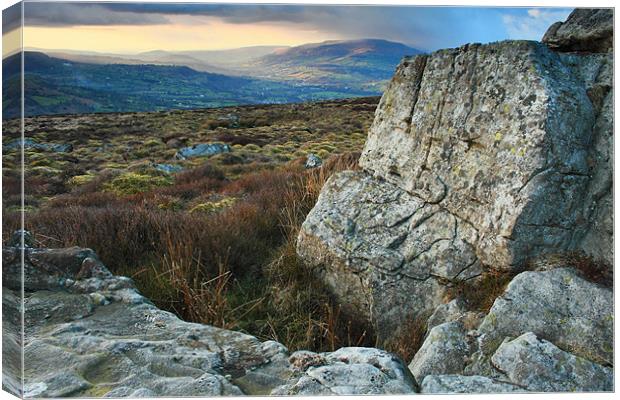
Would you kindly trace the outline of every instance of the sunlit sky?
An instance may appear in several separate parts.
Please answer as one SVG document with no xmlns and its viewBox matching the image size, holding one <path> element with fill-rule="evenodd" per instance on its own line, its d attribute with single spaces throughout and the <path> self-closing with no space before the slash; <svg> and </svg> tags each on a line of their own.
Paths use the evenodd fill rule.
<svg viewBox="0 0 620 400">
<path fill-rule="evenodd" d="M 153 50 L 215 50 L 260 45 L 296 45 L 335 39 L 377 38 L 396 41 L 424 50 L 458 46 L 470 42 L 488 42 L 506 39 L 529 39 L 540 40 L 544 32 L 553 22 L 565 19 L 572 9 L 564 8 L 484 8 L 462 7 L 279 5 L 116 3 L 98 3 L 26 2 L 24 14 L 24 47 L 114 53 L 135 53 Z M 19 14 L 9 10 L 3 13 L 4 55 L 19 47 Z"/>
</svg>

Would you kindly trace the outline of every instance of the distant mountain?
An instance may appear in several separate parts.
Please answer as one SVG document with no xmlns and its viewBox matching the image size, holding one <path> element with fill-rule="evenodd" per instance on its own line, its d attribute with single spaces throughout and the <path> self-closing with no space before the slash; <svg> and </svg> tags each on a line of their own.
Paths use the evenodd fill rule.
<svg viewBox="0 0 620 400">
<path fill-rule="evenodd" d="M 346 41 L 328 41 L 320 43 L 308 44 L 277 51 L 252 61 L 251 65 L 243 66 L 247 68 L 255 68 L 258 72 L 252 76 L 277 76 L 291 80 L 299 80 L 311 84 L 318 84 L 339 87 L 346 86 L 364 90 L 382 90 L 386 82 L 393 75 L 395 68 L 403 57 L 421 54 L 421 51 L 407 46 L 403 44 L 379 39 L 365 39 Z"/>
<path fill-rule="evenodd" d="M 349 41 L 330 41 L 293 47 L 259 46 L 228 50 L 171 52 L 159 50 L 130 55 L 86 52 L 82 54 L 72 51 L 25 52 L 26 115 L 120 111 L 150 111 L 167 109 L 217 107 L 242 104 L 297 102 L 381 94 L 403 56 L 420 54 L 420 51 L 402 44 L 378 39 L 365 39 Z M 19 54 L 3 59 L 3 111 L 6 118 L 19 116 Z"/>
<path fill-rule="evenodd" d="M 53 57 L 37 52 L 24 52 L 25 112 L 27 116 L 36 115 L 98 112 L 147 111 L 216 107 L 231 105 L 298 102 L 371 95 L 376 93 L 353 90 L 328 89 L 314 85 L 296 86 L 292 84 L 262 79 L 223 75 L 197 71 L 185 66 L 141 65 L 83 63 Z M 3 59 L 3 113 L 5 118 L 19 117 L 20 97 L 20 54 Z"/>
</svg>

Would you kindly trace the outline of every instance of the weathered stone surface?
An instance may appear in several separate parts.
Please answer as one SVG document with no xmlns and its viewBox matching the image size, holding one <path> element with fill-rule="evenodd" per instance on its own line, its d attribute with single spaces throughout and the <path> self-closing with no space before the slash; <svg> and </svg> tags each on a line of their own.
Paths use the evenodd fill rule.
<svg viewBox="0 0 620 400">
<path fill-rule="evenodd" d="M 298 254 L 313 267 L 319 267 L 325 281 L 343 302 L 355 304 L 363 317 L 373 320 L 381 338 L 396 333 L 399 325 L 412 316 L 426 315 L 442 304 L 446 286 L 455 280 L 473 278 L 487 267 L 495 269 L 518 270 L 528 261 L 541 255 L 581 250 L 611 266 L 613 259 L 613 170 L 612 55 L 607 53 L 562 53 L 536 42 L 509 41 L 484 45 L 474 44 L 402 60 L 379 105 L 360 162 L 363 171 L 341 173 L 331 177 L 302 227 L 298 240 Z"/>
<path fill-rule="evenodd" d="M 560 54 L 561 59 L 584 84 L 588 95 L 595 109 L 596 117 L 591 139 L 591 147 L 587 159 L 591 169 L 590 179 L 583 201 L 583 217 L 588 221 L 587 230 L 581 244 L 581 248 L 596 260 L 607 264 L 612 272 L 614 250 L 613 243 L 613 152 L 613 54 L 602 54 L 581 55 L 573 54 Z"/>
<path fill-rule="evenodd" d="M 550 27 L 542 38 L 542 42 L 554 49 L 560 51 L 565 51 L 606 52 L 613 51 L 613 24 L 614 10 L 610 8 L 608 9 L 575 9 L 569 16 L 565 22 L 557 22 Z"/>
<path fill-rule="evenodd" d="M 362 316 L 374 316 L 377 332 L 387 338 L 409 317 L 434 310 L 441 303 L 446 290 L 445 283 L 458 279 L 468 279 L 481 273 L 481 267 L 470 243 L 475 241 L 476 233 L 472 226 L 437 206 L 426 202 L 386 182 L 380 182 L 363 172 L 343 172 L 331 177 L 325 185 L 316 205 L 303 224 L 297 246 L 298 252 L 311 266 L 323 268 L 320 273 L 343 303 L 356 306 Z"/>
<path fill-rule="evenodd" d="M 506 337 L 516 337 L 527 332 L 531 332 L 578 356 L 606 365 L 613 365 L 613 294 L 611 290 L 585 280 L 572 269 L 559 268 L 548 271 L 521 273 L 509 284 L 504 294 L 498 298 L 478 329 L 480 335 L 478 339 L 481 353 L 491 355 Z"/>
<path fill-rule="evenodd" d="M 476 227 L 479 238 L 474 245 L 483 263 L 497 267 L 517 265 L 526 257 L 545 250 L 570 247 L 574 241 L 573 232 L 581 218 L 581 199 L 588 180 L 587 150 L 595 115 L 584 86 L 562 62 L 559 56 L 539 43 L 510 41 L 486 45 L 470 45 L 455 49 L 439 51 L 428 56 L 425 61 L 406 59 L 402 62 L 381 101 L 360 162 L 364 169 L 431 203 L 435 203 Z"/>
<path fill-rule="evenodd" d="M 464 393 L 494 393 L 517 392 L 523 392 L 527 390 L 513 384 L 494 380 L 484 376 L 479 376 L 473 375 L 469 376 L 457 375 L 429 375 L 422 382 L 420 392 L 424 394 L 441 394 Z"/>
<path fill-rule="evenodd" d="M 182 160 L 189 158 L 196 157 L 212 156 L 217 154 L 230 152 L 231 150 L 230 145 L 223 143 L 200 143 L 192 146 L 186 147 L 179 149 L 175 155 L 175 158 Z"/>
<path fill-rule="evenodd" d="M 431 329 L 421 348 L 418 351 L 409 365 L 409 368 L 417 381 L 422 382 L 425 377 L 429 375 L 442 374 L 462 374 L 471 350 L 465 328 L 461 322 L 453 321 L 441 324 Z"/>
<path fill-rule="evenodd" d="M 505 373 L 512 382 L 533 391 L 553 392 L 598 391 L 613 391 L 613 370 L 563 351 L 548 341 L 540 339 L 534 334 L 529 332 L 511 341 L 505 341 L 492 357 L 492 362 L 495 367 Z"/>
<path fill-rule="evenodd" d="M 284 395 L 314 395 L 318 394 L 341 395 L 384 394 L 406 394 L 415 392 L 416 386 L 415 381 L 408 370 L 404 368 L 401 361 L 385 351 L 371 348 L 342 348 L 334 352 L 318 354 L 309 352 L 296 352 L 291 357 L 291 362 L 296 368 L 296 373 L 287 384 L 275 389 L 271 394 Z"/>
<path fill-rule="evenodd" d="M 324 353 L 319 356 L 320 366 L 313 370 L 307 363 L 291 363 L 287 349 L 281 344 L 273 341 L 261 342 L 253 336 L 204 325 L 182 321 L 172 314 L 158 309 L 147 299 L 140 295 L 129 278 L 113 276 L 89 249 L 25 249 L 25 314 L 24 371 L 25 385 L 22 390 L 19 376 L 21 309 L 18 281 L 12 274 L 19 270 L 20 258 L 18 248 L 3 248 L 3 282 L 10 285 L 3 287 L 3 383 L 5 389 L 30 397 L 105 397 L 206 396 L 253 394 L 267 395 L 277 388 L 280 393 L 286 385 L 296 386 L 302 374 L 313 383 L 302 391 L 306 394 L 335 393 L 409 393 L 415 391 L 415 384 L 405 365 L 394 356 L 378 349 L 346 348 L 333 353 Z M 16 361 L 6 368 L 9 361 Z"/>
</svg>

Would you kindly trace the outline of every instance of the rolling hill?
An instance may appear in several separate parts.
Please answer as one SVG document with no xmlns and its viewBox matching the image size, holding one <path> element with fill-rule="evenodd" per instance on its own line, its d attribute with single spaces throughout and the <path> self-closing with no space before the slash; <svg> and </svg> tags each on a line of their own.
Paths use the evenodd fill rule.
<svg viewBox="0 0 620 400">
<path fill-rule="evenodd" d="M 82 54 L 69 51 L 25 52 L 25 115 L 61 114 L 98 112 L 147 111 L 217 107 L 232 105 L 301 102 L 381 94 L 402 57 L 422 53 L 403 44 L 376 39 L 364 39 L 351 41 L 330 41 L 293 47 L 261 46 L 215 51 L 184 51 L 180 52 L 156 51 L 127 55 L 86 52 Z M 19 54 L 3 59 L 3 112 L 6 119 L 19 116 Z"/>
</svg>

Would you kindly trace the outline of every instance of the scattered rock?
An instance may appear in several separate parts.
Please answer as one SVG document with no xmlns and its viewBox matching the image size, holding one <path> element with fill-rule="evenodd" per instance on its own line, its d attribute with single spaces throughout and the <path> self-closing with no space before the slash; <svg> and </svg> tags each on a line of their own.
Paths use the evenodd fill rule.
<svg viewBox="0 0 620 400">
<path fill-rule="evenodd" d="M 22 247 L 22 243 L 24 247 L 35 247 L 35 240 L 32 234 L 28 231 L 20 229 L 14 232 L 11 238 L 7 244 L 7 246 L 14 247 Z"/>
<path fill-rule="evenodd" d="M 26 150 L 30 149 L 34 149 L 43 151 L 60 152 L 69 152 L 73 151 L 73 144 L 61 144 L 39 143 L 34 140 L 30 138 L 24 138 L 22 143 L 22 139 L 17 139 L 3 145 L 3 151 L 17 150 L 21 148 L 23 142 L 23 148 Z"/>
<path fill-rule="evenodd" d="M 505 341 L 498 349 L 492 358 L 493 365 L 507 375 L 511 381 L 532 391 L 547 392 L 613 391 L 613 370 L 563 351 L 548 341 L 540 339 L 534 334 L 529 332 L 511 341 Z"/>
<path fill-rule="evenodd" d="M 178 165 L 168 164 L 164 164 L 156 163 L 155 165 L 154 163 L 154 168 L 159 171 L 169 174 L 171 174 L 179 172 L 183 170 L 184 169 L 182 166 Z"/>
<path fill-rule="evenodd" d="M 316 155 L 312 153 L 308 154 L 307 159 L 305 163 L 305 168 L 308 169 L 317 168 L 321 166 L 322 164 L 322 160 Z"/>
<path fill-rule="evenodd" d="M 613 291 L 590 282 L 579 276 L 574 269 L 559 268 L 548 271 L 536 272 L 525 272 L 516 276 L 508 286 L 504 294 L 497 299 L 478 329 L 480 352 L 491 355 L 506 337 L 516 337 L 527 332 L 531 332 L 576 355 L 606 365 L 613 365 L 613 295 Z"/>
<path fill-rule="evenodd" d="M 222 153 L 230 152 L 232 150 L 228 144 L 220 143 L 202 143 L 200 144 L 196 144 L 192 146 L 182 148 L 175 154 L 175 158 L 182 160 L 195 157 L 211 156 Z"/>
<path fill-rule="evenodd" d="M 577 8 L 570 14 L 565 22 L 557 22 L 552 25 L 543 36 L 542 41 L 554 50 L 570 52 L 580 51 L 589 52 L 609 52 L 613 51 L 613 23 L 614 11 L 612 8 L 602 9 L 591 9 Z"/>
</svg>

